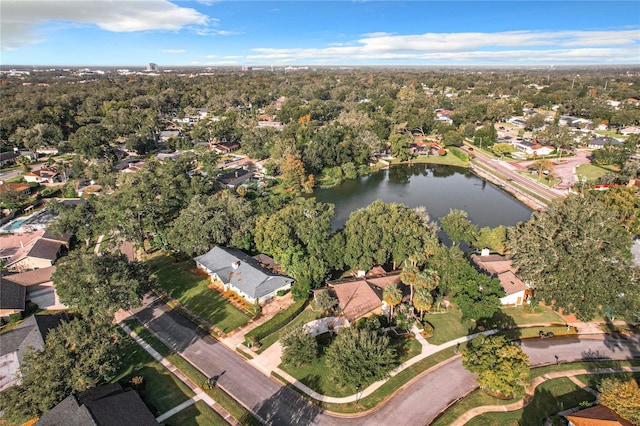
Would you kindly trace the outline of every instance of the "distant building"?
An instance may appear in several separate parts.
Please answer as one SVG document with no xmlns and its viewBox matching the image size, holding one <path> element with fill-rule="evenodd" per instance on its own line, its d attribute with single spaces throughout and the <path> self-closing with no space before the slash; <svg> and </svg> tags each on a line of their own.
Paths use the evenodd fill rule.
<svg viewBox="0 0 640 426">
<path fill-rule="evenodd" d="M 159 69 L 157 64 L 153 63 L 148 63 L 146 69 L 146 71 L 158 71 Z"/>
<path fill-rule="evenodd" d="M 606 145 L 619 145 L 623 144 L 623 142 L 617 139 L 610 137 L 607 136 L 603 137 L 599 137 L 591 140 L 588 144 L 588 148 L 594 149 L 598 149 L 602 148 Z"/>
<path fill-rule="evenodd" d="M 242 66 L 241 69 L 243 71 L 252 71 L 253 68 L 249 66 Z"/>
</svg>

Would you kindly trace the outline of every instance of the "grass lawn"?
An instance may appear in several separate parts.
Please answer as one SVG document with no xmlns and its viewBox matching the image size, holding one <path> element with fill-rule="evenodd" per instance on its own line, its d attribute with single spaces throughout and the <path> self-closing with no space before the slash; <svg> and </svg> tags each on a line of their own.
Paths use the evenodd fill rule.
<svg viewBox="0 0 640 426">
<path fill-rule="evenodd" d="M 559 179 L 553 179 L 549 180 L 544 174 L 540 178 L 539 173 L 532 174 L 529 170 L 522 170 L 517 172 L 518 173 L 531 179 L 537 182 L 542 185 L 549 187 L 553 187 L 562 181 Z"/>
<path fill-rule="evenodd" d="M 208 378 L 178 354 L 173 352 L 136 320 L 129 320 L 125 323 L 142 338 L 146 342 L 184 374 L 196 384 L 201 386 L 205 384 Z M 210 389 L 206 389 L 206 393 L 210 396 L 242 424 L 246 426 L 257 426 L 261 423 L 256 419 L 241 405 L 218 387 Z"/>
<path fill-rule="evenodd" d="M 145 261 L 156 278 L 161 287 L 188 309 L 192 311 L 225 333 L 229 332 L 247 323 L 250 317 L 225 300 L 219 293 L 208 288 L 210 282 L 202 277 L 193 273 L 195 266 L 193 260 L 176 261 L 173 257 L 158 255 Z"/>
<path fill-rule="evenodd" d="M 218 426 L 229 425 L 221 416 L 202 401 L 197 401 L 195 404 L 188 407 L 163 422 L 164 425 L 169 426 Z"/>
<path fill-rule="evenodd" d="M 326 350 L 336 336 L 325 333 L 317 337 L 319 345 L 319 356 L 310 364 L 306 364 L 300 367 L 294 367 L 282 364 L 279 367 L 309 387 L 324 395 L 338 397 L 342 397 L 356 394 L 357 390 L 354 386 L 339 386 L 333 378 L 332 369 L 327 365 L 325 356 Z M 399 355 L 399 364 L 419 354 L 422 349 L 420 343 L 415 340 L 391 339 L 391 343 L 396 349 Z M 363 384 L 364 388 L 371 383 Z"/>
<path fill-rule="evenodd" d="M 633 379 L 640 382 L 640 372 L 626 372 L 622 373 L 600 374 L 591 374 L 581 375 L 575 376 L 586 385 L 593 389 L 598 390 L 600 384 L 603 379 L 608 378 L 614 378 L 626 381 Z"/>
<path fill-rule="evenodd" d="M 126 336 L 121 354 L 122 358 L 126 364 L 125 367 L 113 381 L 127 381 L 136 376 L 143 376 L 146 381 L 145 391 L 141 392 L 141 395 L 146 404 L 152 406 L 152 411 L 156 416 L 166 412 L 194 396 L 193 392 L 184 384 L 167 370 L 132 339 Z"/>
<path fill-rule="evenodd" d="M 620 169 L 611 166 L 605 167 L 592 164 L 582 164 L 576 168 L 576 175 L 586 177 L 587 181 L 590 182 L 596 181 L 599 178 L 610 172 L 616 172 Z"/>
<path fill-rule="evenodd" d="M 430 323 L 434 329 L 434 335 L 430 338 L 427 339 L 430 344 L 439 345 L 455 339 L 472 333 L 475 328 L 475 324 L 470 321 L 462 322 L 462 314 L 460 310 L 455 307 L 450 307 L 448 312 L 425 315 L 424 319 Z"/>
<path fill-rule="evenodd" d="M 510 412 L 498 413 L 487 413 L 477 417 L 468 422 L 467 425 L 540 425 L 548 415 L 550 418 L 558 412 L 578 405 L 584 401 L 592 401 L 596 398 L 591 394 L 583 390 L 567 378 L 558 378 L 546 382 L 536 388 L 534 398 L 526 408 Z"/>
<path fill-rule="evenodd" d="M 469 163 L 468 161 L 465 161 L 459 158 L 449 151 L 446 156 L 432 155 L 429 156 L 425 155 L 421 155 L 413 159 L 412 158 L 412 163 L 421 163 L 434 164 L 449 165 L 463 167 L 468 167 Z M 448 148 L 451 149 L 458 149 L 456 148 Z"/>
<path fill-rule="evenodd" d="M 550 323 L 565 324 L 566 322 L 560 315 L 548 307 L 540 306 L 534 308 L 530 306 L 515 306 L 511 307 L 502 307 L 501 310 L 504 314 L 510 317 L 518 325 L 523 325 L 539 323 Z"/>
<path fill-rule="evenodd" d="M 262 353 L 266 349 L 273 344 L 278 340 L 296 327 L 314 320 L 318 319 L 322 316 L 320 312 L 315 312 L 308 307 L 300 313 L 297 317 L 284 327 L 261 340 L 261 345 L 257 353 Z"/>
</svg>

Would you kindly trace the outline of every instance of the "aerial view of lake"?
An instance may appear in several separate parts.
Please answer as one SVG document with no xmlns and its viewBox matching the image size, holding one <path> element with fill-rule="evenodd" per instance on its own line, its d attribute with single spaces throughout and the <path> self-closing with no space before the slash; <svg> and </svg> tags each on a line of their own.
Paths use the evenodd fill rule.
<svg viewBox="0 0 640 426">
<path fill-rule="evenodd" d="M 419 164 L 419 165 L 399 165 L 352 180 L 347 180 L 335 187 L 315 189 L 313 196 L 319 201 L 335 204 L 335 216 L 332 223 L 334 229 L 340 229 L 353 211 L 367 206 L 378 199 L 388 202 L 402 203 L 409 207 L 425 206 L 432 219 L 437 219 L 447 215 L 452 208 L 467 211 L 471 222 L 481 227 L 511 226 L 530 218 L 532 210 L 500 188 L 471 173 L 468 169 L 449 166 Z"/>
</svg>

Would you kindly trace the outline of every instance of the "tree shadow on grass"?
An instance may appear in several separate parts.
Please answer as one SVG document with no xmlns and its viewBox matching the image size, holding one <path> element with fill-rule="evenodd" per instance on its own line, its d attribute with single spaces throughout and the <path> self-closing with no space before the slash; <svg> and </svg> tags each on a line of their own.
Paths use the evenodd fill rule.
<svg viewBox="0 0 640 426">
<path fill-rule="evenodd" d="M 496 329 L 502 331 L 511 340 L 517 340 L 521 337 L 521 333 L 516 322 L 513 317 L 499 310 L 491 317 L 486 317 L 477 319 L 473 326 L 468 329 L 468 334 L 473 334 L 488 330 Z"/>
<path fill-rule="evenodd" d="M 577 406 L 584 401 L 592 401 L 596 398 L 589 393 L 581 389 L 576 389 L 570 392 L 559 395 L 555 395 L 540 385 L 536 390 L 533 398 L 530 402 L 522 411 L 522 417 L 518 425 L 529 426 L 537 426 L 542 425 L 546 418 L 551 418 L 560 412 Z"/>
</svg>

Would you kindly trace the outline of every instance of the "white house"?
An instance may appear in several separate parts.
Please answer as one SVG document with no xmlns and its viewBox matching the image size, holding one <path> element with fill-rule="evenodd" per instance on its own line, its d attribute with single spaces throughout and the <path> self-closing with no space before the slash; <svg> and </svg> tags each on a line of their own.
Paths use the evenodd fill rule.
<svg viewBox="0 0 640 426">
<path fill-rule="evenodd" d="M 226 290 L 232 291 L 251 303 L 262 303 L 275 296 L 279 290 L 289 290 L 294 280 L 275 271 L 279 268 L 269 268 L 267 263 L 259 261 L 236 249 L 216 246 L 208 252 L 195 258 L 196 266 L 207 273 L 212 282 L 220 282 Z"/>
</svg>

